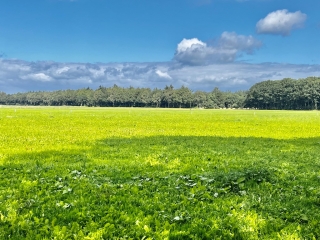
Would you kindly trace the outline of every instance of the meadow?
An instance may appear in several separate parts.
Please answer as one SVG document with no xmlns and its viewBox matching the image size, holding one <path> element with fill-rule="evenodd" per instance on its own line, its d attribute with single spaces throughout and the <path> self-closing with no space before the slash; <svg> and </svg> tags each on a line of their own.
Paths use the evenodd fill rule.
<svg viewBox="0 0 320 240">
<path fill-rule="evenodd" d="M 0 239 L 54 239 L 58 240 L 73 239 L 241 239 L 320 239 L 320 117 L 318 111 L 288 111 L 165 109 L 58 107 L 0 107 Z"/>
</svg>

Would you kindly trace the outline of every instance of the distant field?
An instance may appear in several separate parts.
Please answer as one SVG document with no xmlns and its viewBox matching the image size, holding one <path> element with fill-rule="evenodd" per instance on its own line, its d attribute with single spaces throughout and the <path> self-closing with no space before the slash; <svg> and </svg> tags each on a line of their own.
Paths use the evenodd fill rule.
<svg viewBox="0 0 320 240">
<path fill-rule="evenodd" d="M 28 108 L 0 107 L 0 239 L 176 239 L 320 239 L 320 116 L 318 111 L 284 111 L 164 109 L 53 107 Z"/>
</svg>

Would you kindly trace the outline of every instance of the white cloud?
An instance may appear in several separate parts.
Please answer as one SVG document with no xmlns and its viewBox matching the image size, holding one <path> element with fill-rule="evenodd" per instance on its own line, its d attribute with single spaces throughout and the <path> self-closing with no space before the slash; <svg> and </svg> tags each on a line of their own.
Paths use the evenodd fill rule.
<svg viewBox="0 0 320 240">
<path fill-rule="evenodd" d="M 178 44 L 177 49 L 177 53 L 185 52 L 186 51 L 191 49 L 191 50 L 199 48 L 202 48 L 207 46 L 206 43 L 205 43 L 201 41 L 196 38 L 191 38 L 193 39 L 184 39 Z"/>
<path fill-rule="evenodd" d="M 283 10 L 278 10 L 270 13 L 263 19 L 259 20 L 257 24 L 256 25 L 256 29 L 258 33 L 263 34 L 272 34 L 286 36 L 290 35 L 291 31 L 294 29 L 303 27 L 303 25 L 307 18 L 307 15 L 299 11 L 293 13 L 287 11 L 289 10 L 285 9 Z"/>
<path fill-rule="evenodd" d="M 166 72 L 162 72 L 161 70 L 157 70 L 156 73 L 159 77 L 165 78 L 168 79 L 172 79 L 172 77 Z"/>
<path fill-rule="evenodd" d="M 251 54 L 258 48 L 263 44 L 260 41 L 255 39 L 251 36 L 238 35 L 234 32 L 224 32 L 217 41 L 210 45 L 201 41 L 196 38 L 188 39 L 184 39 L 178 44 L 174 58 L 176 61 L 186 65 L 204 65 L 212 63 L 219 63 L 232 62 L 243 53 Z"/>
<path fill-rule="evenodd" d="M 238 35 L 234 32 L 223 32 L 220 39 L 219 44 L 222 49 L 229 49 L 233 50 L 247 52 L 245 53 L 251 54 L 253 53 L 255 49 L 259 48 L 262 44 L 259 40 L 254 39 L 251 35 L 247 36 L 242 35 Z"/>
<path fill-rule="evenodd" d="M 43 73 L 32 73 L 34 74 L 29 74 L 25 76 L 21 76 L 22 79 L 27 79 L 36 81 L 47 82 L 52 80 L 53 79 L 49 76 Z"/>
<path fill-rule="evenodd" d="M 63 67 L 61 68 L 56 70 L 57 75 L 58 74 L 61 74 L 68 71 L 70 68 L 68 67 Z"/>
</svg>

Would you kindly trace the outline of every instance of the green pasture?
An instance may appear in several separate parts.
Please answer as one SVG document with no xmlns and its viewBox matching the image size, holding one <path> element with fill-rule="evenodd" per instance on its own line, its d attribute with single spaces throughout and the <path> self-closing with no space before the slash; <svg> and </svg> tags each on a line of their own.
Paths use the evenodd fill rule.
<svg viewBox="0 0 320 240">
<path fill-rule="evenodd" d="M 320 239 L 320 116 L 318 111 L 273 111 L 239 110 L 163 109 L 59 107 L 0 107 L 0 239 L 57 239 L 259 239 Z"/>
</svg>

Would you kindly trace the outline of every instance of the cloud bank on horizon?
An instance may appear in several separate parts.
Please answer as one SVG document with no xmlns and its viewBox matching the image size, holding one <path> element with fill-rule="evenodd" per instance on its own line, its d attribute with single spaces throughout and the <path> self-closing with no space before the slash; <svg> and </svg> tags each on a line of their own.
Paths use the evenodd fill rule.
<svg viewBox="0 0 320 240">
<path fill-rule="evenodd" d="M 0 90 L 9 93 L 32 91 L 70 89 L 74 89 L 90 87 L 94 89 L 100 86 L 111 86 L 115 84 L 124 87 L 138 87 L 161 88 L 171 84 L 176 88 L 183 85 L 193 90 L 199 90 L 210 91 L 216 87 L 225 90 L 248 90 L 253 84 L 266 80 L 276 80 L 289 77 L 297 79 L 312 76 L 320 76 L 320 64 L 299 64 L 264 62 L 250 63 L 245 59 L 258 53 L 267 44 L 258 37 L 265 35 L 278 35 L 287 37 L 295 30 L 303 28 L 308 16 L 300 11 L 292 12 L 285 9 L 271 12 L 257 22 L 255 26 L 257 37 L 252 34 L 244 35 L 234 31 L 224 31 L 215 39 L 203 40 L 198 37 L 184 38 L 177 43 L 175 52 L 171 60 L 159 62 L 126 62 L 92 63 L 45 61 L 31 61 L 6 58 L 4 53 L 0 54 Z M 200 0 L 199 5 L 205 5 L 212 4 L 210 0 Z M 244 0 L 237 0 L 237 2 L 248 2 Z M 254 30 L 254 23 L 251 28 Z M 68 0 L 74 2 L 80 1 Z"/>
<path fill-rule="evenodd" d="M 247 90 L 255 83 L 269 79 L 276 80 L 288 77 L 295 78 L 304 78 L 310 76 L 320 76 L 320 65 L 267 63 L 257 64 L 252 64 L 240 62 L 213 64 L 199 65 L 195 66 L 187 65 L 182 66 L 178 63 L 173 62 L 153 63 L 98 63 L 94 64 L 76 63 L 38 62 L 30 62 L 19 60 L 3 60 L 0 60 L 0 89 L 8 93 L 31 91 L 49 90 L 72 89 L 84 88 L 89 87 L 95 89 L 101 86 L 112 86 L 115 84 L 122 87 L 127 87 L 131 86 L 136 87 L 163 88 L 167 85 L 171 84 L 176 87 L 185 86 L 193 90 L 212 91 L 216 86 L 223 90 Z"/>
</svg>

